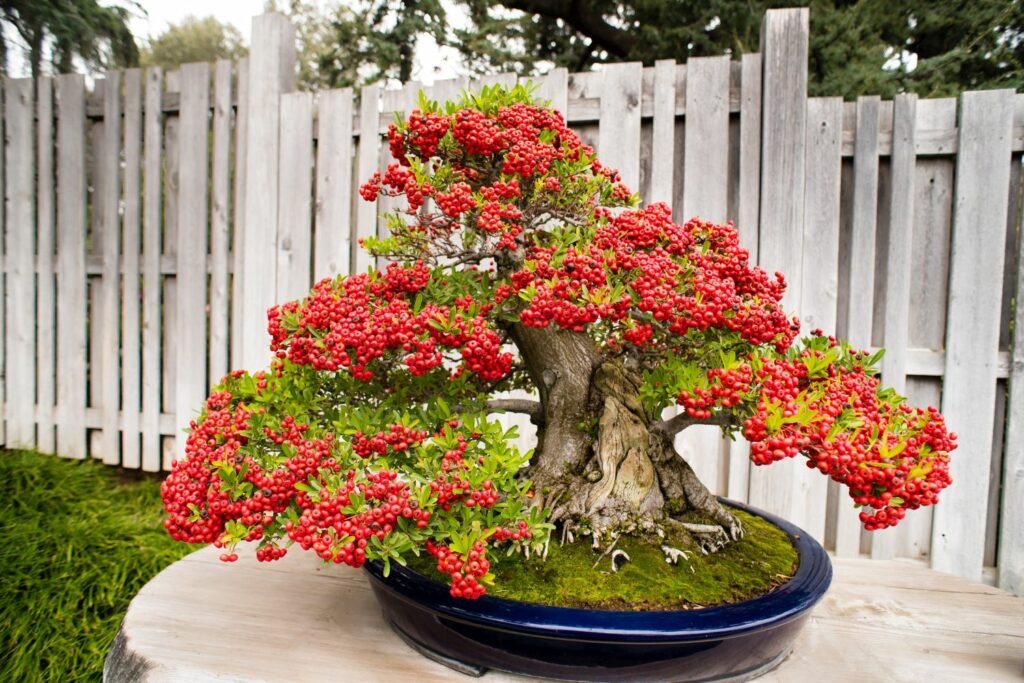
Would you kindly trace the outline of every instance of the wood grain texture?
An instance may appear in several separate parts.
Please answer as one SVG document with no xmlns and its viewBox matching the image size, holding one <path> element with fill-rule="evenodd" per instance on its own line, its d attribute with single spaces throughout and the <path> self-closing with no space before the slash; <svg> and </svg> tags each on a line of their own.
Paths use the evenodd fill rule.
<svg viewBox="0 0 1024 683">
<path fill-rule="evenodd" d="M 278 200 L 279 123 L 279 96 L 294 89 L 295 29 L 283 15 L 266 14 L 254 17 L 248 71 L 244 229 L 242 269 L 243 281 L 239 331 L 241 348 L 238 361 L 241 366 L 253 370 L 264 368 L 270 359 L 269 340 L 266 330 L 266 310 L 275 304 Z"/>
<path fill-rule="evenodd" d="M 1014 311 L 1011 373 L 1009 382 L 1008 399 L 1010 409 L 1007 413 L 1003 468 L 998 549 L 998 586 L 1017 595 L 1024 593 L 1024 331 L 1024 306 L 1018 303 Z M 1017 235 L 1017 276 L 1014 290 L 1016 302 L 1024 302 L 1024 239 Z"/>
<path fill-rule="evenodd" d="M 805 172 L 807 61 L 809 37 L 808 10 L 802 9 L 768 10 L 761 27 L 761 46 L 763 63 L 762 134 L 762 181 L 760 193 L 760 226 L 758 252 L 759 264 L 769 272 L 779 271 L 785 274 L 789 284 L 784 304 L 789 310 L 799 306 L 802 277 L 802 251 Z M 805 467 L 802 463 L 790 460 L 767 467 L 752 467 L 750 475 L 750 503 L 789 519 L 802 502 L 794 496 L 794 483 L 797 477 L 796 468 Z"/>
<path fill-rule="evenodd" d="M 649 193 L 645 198 L 648 203 L 663 202 L 672 204 L 675 173 L 675 161 L 674 157 L 676 118 L 675 113 L 676 87 L 676 65 L 674 60 L 658 60 L 655 65 L 653 79 L 654 101 L 651 159 L 651 176 Z"/>
<path fill-rule="evenodd" d="M 120 226 L 119 205 L 121 197 L 120 157 L 121 153 L 121 72 L 109 70 L 105 76 L 104 103 L 104 116 L 97 155 L 97 178 L 93 209 L 97 217 L 98 235 L 93 234 L 93 241 L 101 260 L 103 269 L 99 286 L 96 310 L 91 333 L 96 340 L 98 353 L 92 356 L 92 365 L 98 370 L 93 375 L 95 393 L 104 416 L 98 454 L 106 464 L 118 464 L 120 460 L 120 438 L 118 427 L 120 376 Z"/>
<path fill-rule="evenodd" d="M 86 404 L 86 287 L 85 254 L 86 186 L 84 77 L 75 73 L 57 77 L 57 317 L 57 450 L 63 457 L 86 458 L 85 412 Z"/>
<path fill-rule="evenodd" d="M 686 91 L 687 111 L 685 123 L 684 168 L 692 171 L 684 175 L 684 185 L 682 217 L 685 221 L 695 217 L 714 222 L 724 222 L 727 218 L 728 196 L 729 100 L 730 62 L 728 56 L 692 58 L 687 63 Z"/>
<path fill-rule="evenodd" d="M 807 101 L 806 170 L 803 245 L 803 281 L 801 285 L 800 316 L 805 333 L 819 327 L 828 334 L 835 329 L 837 312 L 840 211 L 842 100 L 838 98 L 812 98 Z M 818 471 L 802 467 L 795 472 L 796 496 L 806 502 L 797 513 L 802 516 L 797 523 L 819 541 L 824 542 L 828 485 L 828 479 Z"/>
<path fill-rule="evenodd" d="M 717 222 L 727 221 L 729 170 L 729 97 L 730 63 L 728 56 L 718 57 L 692 58 L 687 63 L 685 92 L 687 107 L 685 120 L 684 169 L 691 169 L 683 177 L 683 197 L 682 210 L 676 218 L 685 221 L 695 218 Z M 696 425 L 679 434 L 675 441 L 676 449 L 691 466 L 711 492 L 724 495 L 727 489 L 726 446 L 717 427 Z M 671 147 L 657 139 L 655 146 Z"/>
<path fill-rule="evenodd" d="M 55 335 L 56 331 L 55 272 L 55 206 L 53 78 L 41 76 L 36 85 L 36 153 L 37 185 L 36 189 L 37 279 L 36 301 L 37 323 L 37 449 L 45 453 L 55 452 L 55 412 L 56 378 Z"/>
<path fill-rule="evenodd" d="M 180 161 L 179 144 L 180 115 L 166 118 L 164 130 L 164 159 L 162 256 L 173 260 L 177 263 L 179 208 Z M 161 278 L 162 321 L 161 330 L 161 400 L 163 409 L 176 417 L 176 366 L 178 354 L 175 338 L 177 327 L 177 270 L 175 276 Z M 170 438 L 161 438 L 160 445 L 162 468 L 166 470 L 170 468 L 176 453 L 177 433 L 187 425 L 177 424 Z M 180 99 L 181 71 L 177 70 L 165 73 L 165 86 L 167 91 L 176 93 Z"/>
<path fill-rule="evenodd" d="M 641 117 L 640 107 L 642 63 L 631 63 L 609 64 L 603 71 L 603 88 L 600 103 L 600 122 L 597 152 L 602 163 L 619 171 L 623 183 L 633 191 L 639 187 L 640 175 L 640 162 L 639 158 Z"/>
<path fill-rule="evenodd" d="M 459 675 L 411 650 L 385 623 L 364 574 L 345 568 L 324 569 L 316 558 L 295 551 L 271 567 L 256 564 L 250 548 L 241 549 L 239 562 L 228 565 L 215 559 L 219 551 L 210 547 L 187 556 L 149 582 L 131 604 L 122 624 L 123 650 L 107 658 L 107 681 L 286 681 L 335 679 L 342 670 L 347 681 L 454 681 Z M 819 680 L 842 683 L 927 680 L 936 683 L 968 681 L 1019 681 L 1024 632 L 1024 601 L 993 588 L 935 572 L 913 563 L 846 559 L 836 562 L 834 584 L 797 640 L 793 654 L 775 670 L 757 680 L 772 683 Z M 261 615 L 272 612 L 280 629 L 303 637 L 272 645 L 250 637 Z M 480 679 L 486 683 L 537 680 L 491 671 Z M 243 604 L 222 600 L 243 582 L 251 598 Z M 900 647 L 878 647 L 887 642 L 898 642 Z M 133 663 L 148 671 L 134 674 Z"/>
<path fill-rule="evenodd" d="M 207 393 L 207 272 L 205 256 L 208 252 L 208 200 L 209 134 L 208 121 L 209 99 L 209 66 L 204 63 L 183 65 L 181 69 L 181 108 L 177 143 L 179 168 L 177 246 L 178 264 L 174 344 L 180 360 L 174 364 L 175 384 L 174 411 L 180 426 L 174 451 L 174 459 L 184 457 L 187 434 L 184 430 L 199 413 Z"/>
<path fill-rule="evenodd" d="M 915 213 L 912 258 L 908 342 L 913 350 L 908 354 L 909 374 L 907 396 L 913 405 L 936 406 L 940 405 L 941 377 L 945 367 L 944 353 L 934 352 L 928 355 L 935 361 L 926 368 L 915 362 L 915 349 L 940 349 L 944 346 L 949 258 L 955 163 L 953 158 L 917 158 L 914 207 Z M 926 507 L 909 514 L 899 526 L 898 557 L 927 558 L 930 550 L 933 508 Z M 919 100 L 917 108 L 918 130 L 955 125 L 957 103 L 953 97 L 933 100 Z"/>
<path fill-rule="evenodd" d="M 381 131 L 379 126 L 380 96 L 380 86 L 376 84 L 363 87 L 360 93 L 360 134 L 357 155 L 357 176 L 354 180 L 353 186 L 367 182 L 377 170 L 381 144 Z M 355 200 L 356 204 L 352 261 L 354 273 L 365 273 L 373 263 L 373 256 L 365 249 L 360 246 L 359 240 L 369 237 L 375 237 L 378 208 L 378 201 L 368 202 L 356 193 Z"/>
<path fill-rule="evenodd" d="M 951 475 L 956 484 L 944 492 L 942 504 L 935 508 L 932 542 L 932 566 L 973 579 L 980 579 L 983 559 L 989 477 L 995 400 L 995 363 L 999 335 L 1000 313 L 998 305 L 979 305 L 978 294 L 985 291 L 987 300 L 998 303 L 1001 294 L 1004 258 L 1003 249 L 992 246 L 1005 244 L 1013 114 L 1013 93 L 1007 89 L 964 93 L 961 98 L 959 149 L 957 161 L 946 341 L 946 369 L 941 407 L 951 429 L 960 434 L 959 447 L 951 460 Z"/>
<path fill-rule="evenodd" d="M 30 79 L 8 79 L 4 82 L 5 150 L 5 172 L 4 189 L 6 194 L 5 223 L 6 290 L 4 331 L 6 399 L 6 446 L 16 448 L 36 448 L 33 408 L 36 389 L 35 356 L 36 331 L 35 318 L 35 223 L 34 82 Z"/>
<path fill-rule="evenodd" d="M 313 98 L 310 92 L 287 93 L 281 97 L 281 115 L 280 144 L 277 254 L 275 300 L 281 302 L 294 300 L 308 293 L 311 282 L 312 171 L 313 165 L 312 125 L 313 121 Z"/>
<path fill-rule="evenodd" d="M 880 99 L 876 96 L 858 97 L 856 105 L 857 137 L 854 170 L 848 288 L 845 327 L 846 338 L 856 349 L 871 346 L 874 306 L 876 234 L 879 172 L 878 145 Z M 860 551 L 861 526 L 857 511 L 844 490 L 839 493 L 836 526 L 836 554 L 843 557 L 857 556 Z"/>
<path fill-rule="evenodd" d="M 218 60 L 214 67 L 212 134 L 212 173 L 210 189 L 210 337 L 208 355 L 208 384 L 213 387 L 228 371 L 230 302 L 229 282 L 231 223 L 231 197 L 232 189 L 230 184 L 232 123 L 231 91 L 232 85 L 232 63 L 227 60 Z"/>
<path fill-rule="evenodd" d="M 232 221 L 232 262 L 231 289 L 232 293 L 230 341 L 230 367 L 235 368 L 242 367 L 242 340 L 244 334 L 242 324 L 242 304 L 244 297 L 245 251 L 244 246 L 245 224 L 246 151 L 248 123 L 248 59 L 244 58 L 238 62 L 236 78 L 238 97 L 235 119 L 235 144 L 233 189 L 234 199 Z"/>
<path fill-rule="evenodd" d="M 120 381 L 122 410 L 121 463 L 124 468 L 138 469 L 141 465 L 140 416 L 141 406 L 140 269 L 141 244 L 140 199 L 141 194 L 142 120 L 142 73 L 138 68 L 124 71 L 124 151 L 123 155 L 124 183 L 123 213 L 121 236 L 123 254 L 121 268 L 123 273 L 121 317 L 122 340 Z"/>
<path fill-rule="evenodd" d="M 541 100 L 550 101 L 550 106 L 568 117 L 568 70 L 560 66 L 552 70 L 543 76 L 535 80 L 540 84 L 534 96 Z"/>
<path fill-rule="evenodd" d="M 313 280 L 351 273 L 351 251 L 352 229 L 350 208 L 352 196 L 352 138 L 353 94 L 351 88 L 321 92 L 318 103 L 319 125 L 319 139 L 316 169 L 316 195 L 313 268 Z"/>
<path fill-rule="evenodd" d="M 757 263 L 760 203 L 761 157 L 762 60 L 759 53 L 744 54 L 741 63 L 741 82 L 740 127 L 738 157 L 737 219 L 736 226 L 740 235 L 741 245 L 748 250 L 751 263 Z M 749 497 L 749 484 L 752 465 L 749 460 L 749 444 L 743 437 L 727 444 L 728 456 L 727 495 L 732 499 L 746 502 Z"/>
<path fill-rule="evenodd" d="M 143 291 L 142 310 L 142 380 L 141 395 L 142 407 L 141 428 L 142 432 L 141 459 L 142 470 L 159 471 L 161 467 L 160 443 L 161 439 L 160 423 L 162 388 L 161 350 L 163 336 L 161 308 L 162 277 L 160 271 L 163 198 L 163 115 L 160 110 L 160 100 L 163 88 L 163 74 L 160 68 L 150 68 L 145 71 L 144 142 L 144 166 L 142 258 Z"/>
<path fill-rule="evenodd" d="M 914 206 L 915 192 L 909 190 L 914 187 L 916 158 L 915 147 L 917 95 L 901 94 L 894 99 L 893 131 L 893 148 L 891 166 L 888 245 L 886 255 L 885 302 L 883 340 L 886 353 L 881 362 L 882 381 L 901 395 L 906 395 L 909 345 L 909 319 L 914 221 Z M 872 533 L 871 556 L 876 559 L 891 559 L 896 555 L 900 533 L 898 527 Z"/>
</svg>

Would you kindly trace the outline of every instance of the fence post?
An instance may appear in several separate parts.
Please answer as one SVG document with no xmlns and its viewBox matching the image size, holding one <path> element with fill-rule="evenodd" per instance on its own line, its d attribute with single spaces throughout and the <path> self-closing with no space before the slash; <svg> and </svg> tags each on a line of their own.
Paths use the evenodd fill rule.
<svg viewBox="0 0 1024 683">
<path fill-rule="evenodd" d="M 235 329 L 240 331 L 240 354 L 241 366 L 254 371 L 265 367 L 270 357 L 266 327 L 266 310 L 275 303 L 278 202 L 280 96 L 295 89 L 295 30 L 291 23 L 281 14 L 266 14 L 253 18 L 252 43 L 249 59 L 247 97 L 247 127 L 245 139 L 245 202 L 240 208 L 244 213 L 243 258 L 241 262 L 243 287 L 235 293 L 241 294 L 240 323 Z"/>
<path fill-rule="evenodd" d="M 1001 299 L 1008 204 L 1013 117 L 1013 90 L 965 92 L 961 96 L 947 319 L 945 369 L 941 407 L 951 430 L 960 433 L 959 447 L 951 457 L 950 470 L 954 485 L 942 494 L 942 504 L 935 507 L 932 540 L 932 567 L 979 582 L 982 576 L 986 522 L 996 394 L 996 369 L 1001 311 L 998 303 Z"/>
<path fill-rule="evenodd" d="M 761 50 L 763 62 L 762 99 L 762 138 L 760 216 L 758 244 L 759 263 L 770 273 L 783 272 L 787 277 L 788 287 L 784 307 L 794 310 L 800 299 L 799 287 L 802 279 L 802 258 L 806 131 L 806 99 L 809 34 L 809 11 L 805 8 L 767 10 L 761 28 Z M 805 523 L 803 501 L 794 495 L 800 478 L 816 475 L 800 463 L 792 459 L 766 468 L 753 468 L 750 477 L 750 502 L 801 525 Z"/>
</svg>

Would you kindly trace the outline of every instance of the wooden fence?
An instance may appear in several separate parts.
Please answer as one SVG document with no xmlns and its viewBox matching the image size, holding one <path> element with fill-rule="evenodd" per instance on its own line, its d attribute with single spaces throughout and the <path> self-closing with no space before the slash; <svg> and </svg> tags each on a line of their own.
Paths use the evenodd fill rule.
<svg viewBox="0 0 1024 683">
<path fill-rule="evenodd" d="M 688 63 L 616 64 L 588 74 L 556 69 L 541 80 L 541 94 L 566 113 L 570 124 L 649 201 L 672 201 L 680 221 L 692 215 L 736 222 L 744 243 L 763 266 L 788 276 L 787 305 L 801 313 L 806 327 L 832 328 L 858 346 L 887 346 L 883 379 L 920 404 L 940 404 L 961 440 L 953 464 L 954 483 L 937 508 L 913 512 L 898 529 L 862 534 L 848 497 L 797 460 L 754 469 L 742 444 L 723 443 L 715 429 L 688 430 L 678 447 L 715 491 L 784 514 L 839 554 L 927 559 L 932 566 L 1020 591 L 1024 577 L 1024 343 L 1011 351 L 1010 330 L 1024 327 L 1024 311 L 1010 307 L 1016 291 L 1024 291 L 1019 233 L 1024 96 L 1003 90 L 965 93 L 958 99 L 806 98 L 808 13 L 797 9 L 766 13 L 761 54 L 691 59 Z M 420 84 L 399 88 L 294 92 L 294 28 L 280 15 L 255 18 L 251 55 L 240 63 L 192 64 L 166 74 L 157 69 L 110 72 L 88 92 L 83 75 L 5 81 L 3 89 L 4 297 L 3 340 L 3 443 L 152 471 L 163 469 L 183 450 L 183 431 L 214 382 L 232 367 L 261 368 L 268 361 L 265 308 L 299 296 L 320 276 L 366 269 L 368 259 L 355 242 L 381 228 L 381 206 L 358 201 L 357 185 L 389 161 L 381 135 L 394 113 L 412 109 Z M 449 79 L 425 90 L 441 101 L 482 83 Z M 483 81 L 515 83 L 516 75 L 502 74 Z"/>
</svg>

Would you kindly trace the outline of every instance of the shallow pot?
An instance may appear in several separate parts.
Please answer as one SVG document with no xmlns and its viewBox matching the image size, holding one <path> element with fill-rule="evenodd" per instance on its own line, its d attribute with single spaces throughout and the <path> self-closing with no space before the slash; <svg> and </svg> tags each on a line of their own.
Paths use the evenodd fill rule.
<svg viewBox="0 0 1024 683">
<path fill-rule="evenodd" d="M 369 563 L 365 566 L 374 593 L 392 627 L 411 646 L 429 658 L 466 674 L 478 676 L 491 669 L 548 678 L 582 681 L 743 681 L 753 679 L 778 665 L 789 654 L 814 605 L 825 595 L 832 578 L 830 559 L 820 544 L 799 528 L 768 513 L 731 501 L 723 502 L 761 517 L 783 529 L 792 539 L 800 557 L 796 575 L 773 592 L 739 603 L 696 610 L 648 612 L 603 611 L 545 606 L 486 596 L 476 600 L 451 598 L 447 586 L 392 563 L 391 575 L 384 579 L 380 563 Z"/>
</svg>

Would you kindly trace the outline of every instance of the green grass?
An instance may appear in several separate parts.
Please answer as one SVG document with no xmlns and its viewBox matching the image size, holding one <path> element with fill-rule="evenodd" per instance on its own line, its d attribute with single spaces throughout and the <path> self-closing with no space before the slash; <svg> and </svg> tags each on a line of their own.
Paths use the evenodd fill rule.
<svg viewBox="0 0 1024 683">
<path fill-rule="evenodd" d="M 768 592 L 787 580 L 795 570 L 798 555 L 786 534 L 761 518 L 734 509 L 744 525 L 747 536 L 716 553 L 704 557 L 697 551 L 675 565 L 668 565 L 660 548 L 637 539 L 622 538 L 616 546 L 626 551 L 631 559 L 612 574 L 608 556 L 593 568 L 600 554 L 593 552 L 587 538 L 562 546 L 553 541 L 546 561 L 527 560 L 520 555 L 494 557 L 495 585 L 487 590 L 490 595 L 520 601 L 557 606 L 620 610 L 655 610 L 688 609 L 737 602 Z M 412 563 L 414 569 L 439 579 L 433 558 L 424 556 Z M 685 549 L 682 543 L 669 540 L 670 545 Z"/>
<path fill-rule="evenodd" d="M 99 681 L 104 658 L 128 604 L 140 588 L 163 568 L 195 548 L 172 541 L 163 530 L 158 479 L 88 461 L 72 461 L 28 452 L 0 451 L 0 642 L 0 681 Z"/>
</svg>

